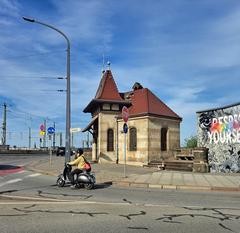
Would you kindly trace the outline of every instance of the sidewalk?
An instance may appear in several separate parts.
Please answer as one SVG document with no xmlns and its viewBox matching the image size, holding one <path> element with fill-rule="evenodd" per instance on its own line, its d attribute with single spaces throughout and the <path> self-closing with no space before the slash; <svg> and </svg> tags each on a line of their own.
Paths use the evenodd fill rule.
<svg viewBox="0 0 240 233">
<path fill-rule="evenodd" d="M 146 168 L 127 165 L 126 170 L 127 177 L 125 179 L 123 172 L 125 167 L 121 164 L 92 164 L 92 170 L 96 176 L 97 183 L 110 183 L 114 185 L 129 187 L 156 188 L 162 189 L 183 190 L 210 191 L 240 191 L 240 174 L 227 174 L 223 173 L 219 174 L 203 173 L 197 173 L 173 171 L 159 171 L 153 168 Z M 62 172 L 64 164 L 64 157 L 59 157 L 53 156 L 51 165 L 48 159 L 40 160 L 29 165 L 27 169 L 48 175 L 57 176 Z"/>
</svg>

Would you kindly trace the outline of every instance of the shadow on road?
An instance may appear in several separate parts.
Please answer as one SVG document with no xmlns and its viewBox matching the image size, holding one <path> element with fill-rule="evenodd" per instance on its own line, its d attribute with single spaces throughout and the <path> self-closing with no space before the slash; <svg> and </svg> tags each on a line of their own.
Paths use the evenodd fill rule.
<svg viewBox="0 0 240 233">
<path fill-rule="evenodd" d="M 6 165 L 1 165 L 0 163 L 0 170 L 6 170 L 17 169 L 22 168 L 20 166 Z"/>
</svg>

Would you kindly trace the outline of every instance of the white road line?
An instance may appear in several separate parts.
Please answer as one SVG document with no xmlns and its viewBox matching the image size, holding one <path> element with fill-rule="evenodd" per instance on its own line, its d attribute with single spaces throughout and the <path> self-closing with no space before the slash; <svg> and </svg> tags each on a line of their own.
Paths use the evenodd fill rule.
<svg viewBox="0 0 240 233">
<path fill-rule="evenodd" d="M 14 173 L 16 174 L 20 174 L 26 172 L 23 170 L 21 171 Z"/>
<path fill-rule="evenodd" d="M 14 180 L 10 180 L 6 182 L 0 184 L 0 187 L 2 187 L 2 186 L 14 183 L 21 181 L 23 180 L 21 179 L 12 179 Z"/>
<path fill-rule="evenodd" d="M 42 175 L 39 173 L 35 173 L 27 176 L 24 177 L 36 177 Z"/>
</svg>

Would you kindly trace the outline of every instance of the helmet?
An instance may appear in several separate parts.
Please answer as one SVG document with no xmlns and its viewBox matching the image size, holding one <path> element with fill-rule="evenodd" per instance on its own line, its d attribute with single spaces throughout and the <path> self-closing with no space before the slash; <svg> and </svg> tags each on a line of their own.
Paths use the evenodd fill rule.
<svg viewBox="0 0 240 233">
<path fill-rule="evenodd" d="M 82 148 L 78 148 L 77 150 L 77 154 L 78 152 L 81 156 L 83 153 L 83 149 Z"/>
</svg>

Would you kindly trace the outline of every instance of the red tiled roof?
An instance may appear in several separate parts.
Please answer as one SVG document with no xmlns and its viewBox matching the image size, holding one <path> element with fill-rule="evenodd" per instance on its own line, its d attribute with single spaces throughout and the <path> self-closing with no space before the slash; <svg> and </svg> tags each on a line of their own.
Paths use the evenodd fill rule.
<svg viewBox="0 0 240 233">
<path fill-rule="evenodd" d="M 142 88 L 144 89 L 140 89 L 133 91 L 131 98 L 132 107 L 131 105 L 129 108 L 129 113 L 130 117 L 133 116 L 143 114 L 151 114 L 155 115 L 162 116 L 177 118 L 181 120 L 181 118 L 165 104 L 147 88 Z"/>
<path fill-rule="evenodd" d="M 123 100 L 120 96 L 120 95 L 117 88 L 116 84 L 113 78 L 112 74 L 110 70 L 107 70 L 103 75 L 102 79 L 101 80 L 98 89 L 96 93 L 95 99 L 112 100 Z"/>
</svg>

